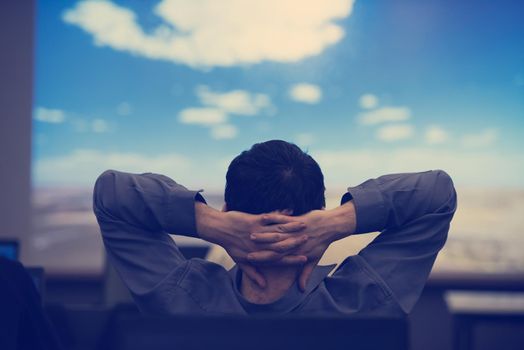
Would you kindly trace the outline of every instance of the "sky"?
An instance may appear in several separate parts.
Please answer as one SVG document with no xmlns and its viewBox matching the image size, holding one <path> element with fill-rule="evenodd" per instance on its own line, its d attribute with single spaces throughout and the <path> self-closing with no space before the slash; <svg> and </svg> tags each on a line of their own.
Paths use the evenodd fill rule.
<svg viewBox="0 0 524 350">
<path fill-rule="evenodd" d="M 80 1 L 39 1 L 37 10 L 33 128 L 33 186 L 92 186 L 98 174 L 109 168 L 126 171 L 163 173 L 192 189 L 223 190 L 225 171 L 232 158 L 255 143 L 272 139 L 284 139 L 298 144 L 318 161 L 325 174 L 327 189 L 351 186 L 385 173 L 445 169 L 459 186 L 524 189 L 524 21 L 520 20 L 524 7 L 521 1 L 353 0 L 210 0 L 110 1 L 88 0 Z"/>
</svg>

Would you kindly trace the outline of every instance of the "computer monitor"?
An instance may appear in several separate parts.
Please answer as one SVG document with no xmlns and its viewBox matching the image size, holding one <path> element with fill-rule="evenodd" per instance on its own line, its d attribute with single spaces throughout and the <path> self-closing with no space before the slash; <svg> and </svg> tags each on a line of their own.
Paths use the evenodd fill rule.
<svg viewBox="0 0 524 350">
<path fill-rule="evenodd" d="M 106 336 L 102 338 L 101 349 L 122 350 L 135 350 L 148 348 L 160 350 L 166 349 L 268 350 L 293 349 L 368 350 L 375 349 L 404 350 L 408 348 L 408 338 L 406 318 L 322 317 L 296 317 L 263 316 L 257 317 L 221 316 L 182 316 L 163 318 L 144 317 L 136 313 L 119 311 L 113 316 L 108 324 Z"/>
<path fill-rule="evenodd" d="M 19 254 L 19 244 L 17 240 L 11 239 L 0 239 L 0 256 L 11 260 L 18 260 Z"/>
</svg>

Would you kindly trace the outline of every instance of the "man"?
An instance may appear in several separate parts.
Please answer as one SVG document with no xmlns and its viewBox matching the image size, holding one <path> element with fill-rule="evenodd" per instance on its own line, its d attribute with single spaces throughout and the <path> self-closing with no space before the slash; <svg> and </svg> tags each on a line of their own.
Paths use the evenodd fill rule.
<svg viewBox="0 0 524 350">
<path fill-rule="evenodd" d="M 198 313 L 229 314 L 255 314 L 260 313 L 402 315 L 410 312 L 419 297 L 439 250 L 443 247 L 456 206 L 456 195 L 451 178 L 443 171 L 388 175 L 367 181 L 343 194 L 340 207 L 330 210 L 322 210 L 325 202 L 323 176 L 317 163 L 295 145 L 282 141 L 274 140 L 255 145 L 235 158 L 230 165 L 226 176 L 225 205 L 223 213 L 208 207 L 198 191 L 191 191 L 164 176 L 150 173 L 138 175 L 106 170 L 97 180 L 94 191 L 94 207 L 108 255 L 142 311 L 155 314 Z M 171 238 L 170 233 L 199 237 L 222 246 L 238 264 L 229 272 L 219 265 L 200 259 L 185 259 Z M 348 257 L 330 277 L 333 266 L 317 266 L 319 259 L 332 242 L 353 234 L 361 234 L 381 230 L 380 235 L 357 255 Z"/>
</svg>

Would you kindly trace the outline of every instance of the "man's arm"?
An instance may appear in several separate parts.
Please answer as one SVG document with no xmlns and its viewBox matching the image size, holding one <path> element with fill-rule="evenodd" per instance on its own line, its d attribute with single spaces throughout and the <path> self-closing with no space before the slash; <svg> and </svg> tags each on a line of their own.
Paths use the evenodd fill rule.
<svg viewBox="0 0 524 350">
<path fill-rule="evenodd" d="M 99 223 L 103 239 L 109 258 L 130 290 L 137 294 L 145 293 L 186 260 L 167 233 L 174 233 L 197 237 L 195 218 L 194 202 L 198 192 L 188 190 L 167 177 L 156 174 L 132 174 L 110 170 L 100 175 L 95 184 L 93 196 L 93 209 Z"/>
<path fill-rule="evenodd" d="M 263 227 L 277 232 L 298 230 L 304 227 L 286 216 L 273 214 L 257 216 L 233 212 L 222 213 L 204 204 L 204 199 L 195 191 L 191 191 L 167 177 L 159 174 L 133 174 L 111 170 L 103 173 L 96 181 L 93 198 L 93 208 L 100 226 L 105 246 L 111 261 L 131 291 L 135 293 L 142 293 L 153 287 L 165 277 L 186 261 L 169 234 L 177 234 L 201 238 L 221 245 L 239 261 L 251 251 L 257 249 L 256 244 L 249 239 L 249 233 Z M 295 248 L 304 242 L 304 235 L 294 235 L 279 243 Z M 254 279 L 260 284 L 264 283 L 254 269 L 244 263 L 248 276 Z M 306 257 L 288 257 L 287 263 L 303 263 Z"/>
<path fill-rule="evenodd" d="M 456 193 L 452 180 L 448 174 L 443 171 L 438 170 L 419 173 L 387 175 L 366 182 L 357 187 L 348 189 L 355 207 L 357 221 L 355 233 L 363 233 L 377 231 L 382 231 L 372 242 L 359 253 L 365 265 L 375 272 L 391 290 L 398 302 L 405 312 L 410 312 L 419 297 L 430 273 L 438 253 L 445 244 L 451 221 L 456 209 Z M 343 265 L 339 270 L 343 273 Z"/>
<path fill-rule="evenodd" d="M 430 272 L 438 252 L 445 243 L 450 223 L 456 208 L 456 193 L 451 179 L 444 171 L 430 171 L 421 173 L 387 175 L 367 181 L 360 185 L 349 189 L 342 199 L 342 205 L 335 209 L 324 211 L 313 211 L 299 218 L 308 226 L 305 231 L 309 236 L 308 241 L 294 253 L 309 256 L 300 279 L 300 286 L 304 291 L 309 276 L 327 248 L 332 242 L 350 235 L 381 231 L 380 235 L 359 253 L 363 263 L 380 277 L 380 283 L 384 283 L 392 290 L 403 309 L 409 311 L 417 300 Z M 270 250 L 263 252 L 250 253 L 248 258 L 255 263 L 260 258 L 267 258 L 275 254 Z M 255 241 L 270 243 L 274 235 L 262 233 L 253 235 Z M 340 275 L 344 273 L 344 264 L 335 272 Z M 269 244 L 268 249 L 273 249 Z"/>
</svg>

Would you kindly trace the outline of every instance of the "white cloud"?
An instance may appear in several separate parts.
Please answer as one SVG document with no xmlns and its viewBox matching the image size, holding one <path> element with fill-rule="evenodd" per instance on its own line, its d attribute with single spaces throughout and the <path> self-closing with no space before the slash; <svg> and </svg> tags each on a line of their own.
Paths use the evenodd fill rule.
<svg viewBox="0 0 524 350">
<path fill-rule="evenodd" d="M 228 116 L 224 111 L 217 108 L 188 108 L 181 111 L 178 117 L 179 121 L 185 124 L 197 124 L 207 126 L 211 126 L 227 122 Z"/>
<path fill-rule="evenodd" d="M 435 125 L 430 125 L 426 130 L 425 135 L 425 139 L 428 144 L 440 144 L 446 142 L 448 139 L 448 134 L 442 127 Z"/>
<path fill-rule="evenodd" d="M 450 173 L 457 185 L 468 186 L 501 187 L 515 187 L 524 188 L 524 154 L 514 153 L 501 153 L 493 150 L 445 149 L 430 147 L 411 147 L 388 149 L 357 149 L 342 151 L 311 149 L 310 153 L 319 162 L 326 179 L 326 186 L 331 189 L 341 189 L 358 184 L 366 179 L 389 173 L 420 171 L 432 169 L 442 169 Z M 39 185 L 51 184 L 68 185 L 75 185 L 79 184 L 92 186 L 97 176 L 106 169 L 114 169 L 136 173 L 155 172 L 170 176 L 190 188 L 223 189 L 223 175 L 234 155 L 223 159 L 212 152 L 207 156 L 200 156 L 198 162 L 193 162 L 194 154 L 191 158 L 179 153 L 150 155 L 128 152 L 112 152 L 84 149 L 79 149 L 65 155 L 38 159 L 34 167 L 35 183 Z M 209 174 L 220 174 L 210 178 Z"/>
<path fill-rule="evenodd" d="M 126 116 L 131 114 L 132 112 L 132 106 L 127 102 L 123 102 L 117 105 L 117 114 L 121 116 Z"/>
<path fill-rule="evenodd" d="M 211 136 L 215 139 L 219 140 L 226 139 L 231 139 L 236 137 L 238 132 L 237 128 L 235 126 L 228 124 L 220 124 L 222 125 L 217 125 L 212 127 L 211 132 Z"/>
<path fill-rule="evenodd" d="M 197 87 L 196 93 L 201 103 L 204 107 L 199 107 L 187 108 L 181 111 L 178 116 L 179 121 L 186 124 L 197 124 L 211 128 L 210 133 L 211 137 L 217 140 L 230 139 L 235 138 L 238 133 L 238 129 L 233 125 L 226 123 L 230 120 L 230 115 L 243 115 L 252 116 L 260 114 L 263 109 L 269 112 L 274 110 L 269 95 L 258 93 L 253 93 L 243 90 L 234 90 L 226 92 L 219 92 L 213 91 L 208 87 L 203 85 Z"/>
<path fill-rule="evenodd" d="M 462 142 L 463 146 L 470 148 L 474 148 L 487 147 L 493 145 L 497 141 L 498 137 L 498 130 L 491 128 L 489 128 L 475 134 L 468 134 L 462 137 Z"/>
<path fill-rule="evenodd" d="M 223 93 L 215 92 L 211 91 L 207 86 L 199 86 L 196 91 L 201 103 L 205 105 L 218 108 L 227 113 L 242 115 L 249 115 L 249 116 L 258 114 L 260 110 L 271 107 L 271 102 L 268 95 L 258 93 L 254 94 L 248 92 L 244 90 L 235 90 Z"/>
<path fill-rule="evenodd" d="M 447 171 L 453 178 L 457 185 L 474 186 L 499 187 L 503 186 L 524 187 L 524 155 L 516 153 L 508 154 L 501 154 L 495 151 L 481 151 L 449 149 L 449 150 L 431 147 L 419 147 L 413 148 L 365 150 L 365 149 L 347 151 L 311 150 L 311 154 L 319 163 L 326 178 L 326 187 L 331 188 L 344 188 L 348 186 L 354 186 L 367 179 L 387 173 L 412 172 L 433 169 L 442 169 Z"/>
<path fill-rule="evenodd" d="M 315 139 L 314 135 L 310 133 L 301 133 L 297 135 L 295 139 L 298 146 L 303 147 L 308 147 L 312 145 L 314 143 Z"/>
<path fill-rule="evenodd" d="M 383 107 L 378 109 L 363 113 L 361 113 L 358 117 L 359 122 L 364 125 L 374 125 L 387 122 L 395 122 L 404 121 L 408 120 L 411 116 L 411 112 L 409 108 L 405 107 Z"/>
<path fill-rule="evenodd" d="M 289 92 L 290 97 L 295 101 L 300 102 L 311 104 L 315 104 L 319 102 L 322 98 L 322 92 L 321 88 L 317 85 L 305 83 L 302 83 L 293 85 L 290 89 Z"/>
<path fill-rule="evenodd" d="M 57 109 L 50 109 L 42 107 L 38 107 L 34 112 L 34 119 L 41 122 L 52 123 L 57 124 L 62 123 L 66 120 L 66 116 L 64 112 L 64 111 Z"/>
<path fill-rule="evenodd" d="M 96 118 L 92 121 L 91 126 L 92 131 L 96 133 L 101 133 L 108 132 L 109 130 L 109 125 L 105 120 Z"/>
<path fill-rule="evenodd" d="M 74 130 L 78 132 L 85 132 L 90 131 L 96 133 L 102 133 L 110 131 L 110 124 L 105 120 L 100 118 L 96 118 L 90 121 L 70 113 L 66 114 L 63 110 L 57 109 L 51 109 L 39 107 L 34 111 L 34 119 L 42 122 L 58 124 L 67 122 L 70 125 L 72 125 Z"/>
<path fill-rule="evenodd" d="M 164 174 L 181 174 L 188 178 L 191 171 L 192 164 L 189 159 L 176 153 L 156 155 L 145 155 L 134 153 L 106 152 L 95 150 L 83 149 L 79 149 L 65 155 L 49 158 L 38 159 L 35 165 L 35 172 L 37 183 L 55 183 L 60 184 L 81 183 L 94 184 L 96 177 L 106 169 L 115 169 L 134 173 L 151 172 L 156 172 Z"/>
<path fill-rule="evenodd" d="M 378 99 L 375 95 L 371 94 L 365 94 L 360 97 L 359 101 L 360 107 L 366 109 L 370 109 L 375 108 L 378 104 Z"/>
<path fill-rule="evenodd" d="M 138 23 L 136 14 L 130 9 L 108 1 L 86 0 L 78 3 L 72 8 L 65 11 L 62 17 L 65 22 L 79 27 L 93 36 L 95 45 L 109 47 L 144 57 L 203 67 L 255 64 L 263 61 L 294 62 L 320 53 L 330 46 L 340 41 L 345 35 L 343 28 L 335 22 L 349 16 L 352 11 L 354 0 L 309 0 L 306 5 L 302 0 L 225 0 L 218 2 L 214 0 L 189 1 L 185 0 L 162 0 L 154 9 L 154 13 L 164 21 L 153 30 L 146 30 Z"/>
<path fill-rule="evenodd" d="M 80 117 L 73 117 L 68 120 L 73 127 L 73 130 L 80 133 L 89 132 L 99 133 L 103 133 L 111 131 L 110 124 L 105 120 L 100 118 L 96 118 L 92 120 L 85 119 Z"/>
<path fill-rule="evenodd" d="M 412 137 L 414 133 L 414 130 L 412 126 L 408 124 L 399 124 L 397 125 L 392 125 L 384 126 L 378 129 L 376 133 L 376 137 L 380 140 L 386 142 L 392 142 L 407 139 Z"/>
<path fill-rule="evenodd" d="M 154 172 L 166 175 L 190 189 L 199 189 L 203 188 L 210 193 L 221 193 L 224 188 L 224 176 L 230 162 L 236 154 L 231 155 L 226 163 L 223 155 L 209 150 L 203 154 L 196 154 L 193 150 L 186 154 L 175 151 L 167 153 L 151 154 L 88 149 L 77 149 L 62 155 L 37 159 L 33 167 L 33 178 L 36 186 L 58 186 L 64 188 L 64 186 L 88 186 L 92 188 L 97 177 L 105 170 L 112 169 L 134 173 Z M 194 159 L 198 156 L 198 162 Z"/>
</svg>

